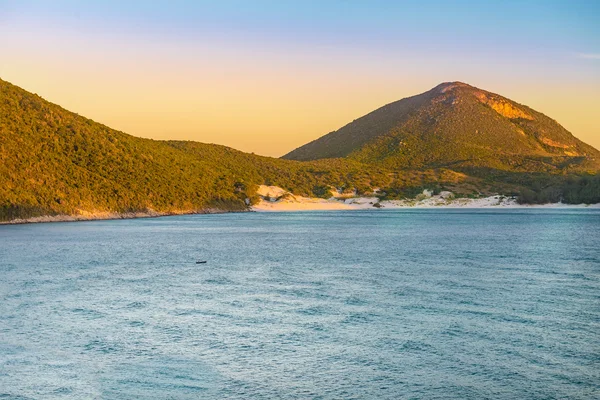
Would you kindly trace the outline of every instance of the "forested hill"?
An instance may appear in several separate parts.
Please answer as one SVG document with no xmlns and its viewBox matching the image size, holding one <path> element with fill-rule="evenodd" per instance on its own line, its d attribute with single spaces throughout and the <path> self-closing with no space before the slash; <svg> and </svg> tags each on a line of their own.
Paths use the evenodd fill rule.
<svg viewBox="0 0 600 400">
<path fill-rule="evenodd" d="M 136 212 L 155 211 L 164 213 L 247 210 L 247 199 L 254 201 L 256 186 L 264 183 L 281 186 L 296 193 L 311 196 L 325 193 L 329 185 L 366 187 L 374 183 L 385 185 L 390 178 L 386 171 L 375 168 L 367 168 L 360 163 L 335 160 L 307 163 L 283 160 L 244 153 L 224 146 L 191 142 L 161 141 L 138 138 L 112 129 L 64 109 L 5 81 L 0 80 L 0 220 L 48 215 L 105 212 Z"/>
<path fill-rule="evenodd" d="M 379 187 L 378 196 L 389 198 L 413 196 L 424 188 L 446 188 L 460 195 L 493 194 L 521 194 L 524 199 L 531 202 L 550 200 L 555 201 L 566 194 L 563 189 L 565 182 L 574 187 L 572 201 L 595 199 L 595 184 L 589 187 L 587 177 L 525 174 L 514 176 L 494 176 L 483 178 L 443 167 L 415 168 L 374 164 L 359 158 L 340 158 L 304 162 L 263 157 L 238 151 L 224 146 L 180 141 L 159 141 L 134 137 L 68 111 L 5 81 L 0 80 L 0 221 L 60 214 L 83 215 L 107 212 L 124 213 L 135 212 L 182 213 L 214 211 L 240 211 L 248 209 L 248 202 L 257 201 L 256 189 L 259 184 L 275 185 L 299 195 L 329 197 L 333 191 L 371 195 Z M 583 183 L 587 198 L 578 196 Z"/>
</svg>

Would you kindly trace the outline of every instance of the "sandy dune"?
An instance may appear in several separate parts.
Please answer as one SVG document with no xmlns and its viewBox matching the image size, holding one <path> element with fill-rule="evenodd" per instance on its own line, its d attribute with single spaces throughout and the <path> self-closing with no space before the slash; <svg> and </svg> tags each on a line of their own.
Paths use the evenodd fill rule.
<svg viewBox="0 0 600 400">
<path fill-rule="evenodd" d="M 251 208 L 255 211 L 262 212 L 293 211 L 374 209 L 421 208 L 533 208 L 580 208 L 585 207 L 600 208 L 600 204 L 587 205 L 583 204 L 579 205 L 556 203 L 540 205 L 520 205 L 515 198 L 506 197 L 497 195 L 483 198 L 455 198 L 451 192 L 441 192 L 438 196 L 426 191 L 415 200 L 399 200 L 381 201 L 376 197 L 357 197 L 342 199 L 338 199 L 334 197 L 327 199 L 311 198 L 293 195 L 280 187 L 261 185 L 257 193 L 264 198 L 256 205 Z"/>
</svg>

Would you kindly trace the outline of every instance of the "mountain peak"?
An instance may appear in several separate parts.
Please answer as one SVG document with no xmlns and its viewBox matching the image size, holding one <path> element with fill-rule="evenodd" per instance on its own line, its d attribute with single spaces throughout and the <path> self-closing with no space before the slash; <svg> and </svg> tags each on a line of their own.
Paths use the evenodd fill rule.
<svg viewBox="0 0 600 400">
<path fill-rule="evenodd" d="M 477 89 L 472 86 L 462 82 L 458 81 L 453 81 L 455 82 L 444 82 L 438 85 L 432 89 L 432 91 L 441 93 L 445 93 L 454 89 L 458 88 L 462 88 Z"/>
<path fill-rule="evenodd" d="M 355 120 L 351 123 L 287 154 L 284 159 L 309 160 L 344 157 L 367 163 L 376 162 L 391 168 L 437 168 L 441 167 L 464 168 L 492 168 L 509 171 L 519 171 L 533 168 L 542 171 L 553 171 L 564 168 L 577 169 L 596 169 L 600 164 L 600 153 L 592 147 L 582 142 L 552 119 L 526 106 L 494 93 L 480 89 L 459 81 L 442 83 L 427 92 L 391 103 Z"/>
</svg>

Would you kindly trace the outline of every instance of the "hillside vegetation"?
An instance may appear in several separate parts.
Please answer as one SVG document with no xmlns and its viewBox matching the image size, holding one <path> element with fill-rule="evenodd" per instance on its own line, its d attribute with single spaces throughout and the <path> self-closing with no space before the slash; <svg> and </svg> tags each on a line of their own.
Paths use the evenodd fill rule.
<svg viewBox="0 0 600 400">
<path fill-rule="evenodd" d="M 357 134 L 353 139 L 363 143 L 357 147 L 350 140 L 339 145 L 339 152 L 324 155 L 346 157 L 304 161 L 277 159 L 244 153 L 224 146 L 180 141 L 159 141 L 134 137 L 112 129 L 64 109 L 0 79 L 0 221 L 49 215 L 66 214 L 72 215 L 103 212 L 150 212 L 169 213 L 247 210 L 249 204 L 257 200 L 256 187 L 262 184 L 279 186 L 293 193 L 308 196 L 330 197 L 331 191 L 364 194 L 379 188 L 381 197 L 394 198 L 410 196 L 425 188 L 446 188 L 463 195 L 501 193 L 522 195 L 523 201 L 537 202 L 560 197 L 570 201 L 600 201 L 596 188 L 600 186 L 597 178 L 581 178 L 566 172 L 594 169 L 595 150 L 562 131 L 563 137 L 552 136 L 545 148 L 537 138 L 518 139 L 537 151 L 536 156 L 512 169 L 497 167 L 511 163 L 500 156 L 497 166 L 492 150 L 497 147 L 508 148 L 513 137 L 489 144 L 481 160 L 489 156 L 490 163 L 470 162 L 454 163 L 443 157 L 426 153 L 441 148 L 435 138 L 420 142 L 423 150 L 405 151 L 398 157 L 394 148 L 404 148 L 413 136 L 389 135 L 393 118 L 365 134 L 366 139 Z M 467 159 L 471 153 L 460 154 L 460 149 L 448 142 L 459 159 Z M 531 132 L 530 120 L 518 122 L 524 131 Z M 392 113 L 410 115 L 409 107 Z M 420 104 L 429 101 L 427 97 L 413 101 Z M 566 186 L 575 195 L 565 197 Z M 539 117 L 533 110 L 526 109 L 527 113 Z M 540 162 L 549 167 L 538 168 Z"/>
</svg>

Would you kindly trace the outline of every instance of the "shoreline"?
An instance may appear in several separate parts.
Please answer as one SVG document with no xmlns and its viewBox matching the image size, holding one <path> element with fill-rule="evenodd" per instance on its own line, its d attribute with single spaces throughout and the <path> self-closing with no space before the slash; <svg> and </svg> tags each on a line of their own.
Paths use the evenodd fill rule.
<svg viewBox="0 0 600 400">
<path fill-rule="evenodd" d="M 515 210 L 524 209 L 600 209 L 600 203 L 592 204 L 574 204 L 556 203 L 534 204 L 498 205 L 477 205 L 468 203 L 464 204 L 430 205 L 403 205 L 387 204 L 381 201 L 382 207 L 376 207 L 348 206 L 340 202 L 339 206 L 334 203 L 299 204 L 295 206 L 274 204 L 261 204 L 252 207 L 251 211 L 262 213 L 291 212 L 330 211 L 389 210 L 398 210 L 417 209 L 421 210 L 434 209 L 485 209 L 489 210 L 498 209 L 511 209 Z"/>
<path fill-rule="evenodd" d="M 156 218 L 181 215 L 212 214 L 239 213 L 250 212 L 254 210 L 231 210 L 207 209 L 205 210 L 177 212 L 132 212 L 126 213 L 108 212 L 73 214 L 74 215 L 65 214 L 41 216 L 22 219 L 21 218 L 5 221 L 0 221 L 0 225 L 18 225 L 27 224 L 50 223 L 73 222 L 98 221 L 152 218 Z"/>
<path fill-rule="evenodd" d="M 570 204 L 558 203 L 536 204 L 527 204 L 512 206 L 474 206 L 470 205 L 408 206 L 384 206 L 380 208 L 372 207 L 345 207 L 342 202 L 338 208 L 335 204 L 323 204 L 323 206 L 306 204 L 300 207 L 277 207 L 277 205 L 265 206 L 258 205 L 245 210 L 218 210 L 172 213 L 105 213 L 108 215 L 65 215 L 43 216 L 5 221 L 0 221 L 0 226 L 14 225 L 56 223 L 101 221 L 157 218 L 182 215 L 199 215 L 255 212 L 260 213 L 295 212 L 330 211 L 396 210 L 417 209 L 421 210 L 428 209 L 522 209 L 600 209 L 600 203 L 592 204 Z"/>
<path fill-rule="evenodd" d="M 367 210 L 435 209 L 581 209 L 585 208 L 594 209 L 600 209 L 600 203 L 592 204 L 573 204 L 557 203 L 535 204 L 519 204 L 515 198 L 498 195 L 478 198 L 454 198 L 451 192 L 445 192 L 435 195 L 425 192 L 414 199 L 394 200 L 380 200 L 376 197 L 332 197 L 327 199 L 296 196 L 278 187 L 261 185 L 258 191 L 262 201 L 246 210 L 226 210 L 213 208 L 201 210 L 181 210 L 166 212 L 158 212 L 154 211 L 121 213 L 117 212 L 90 212 L 82 211 L 78 214 L 70 214 L 50 215 L 4 221 L 0 221 L 0 225 L 11 225 L 110 220 L 148 218 L 155 218 L 180 215 L 213 214 L 256 212 L 260 213 L 281 212 L 338 211 Z"/>
</svg>

